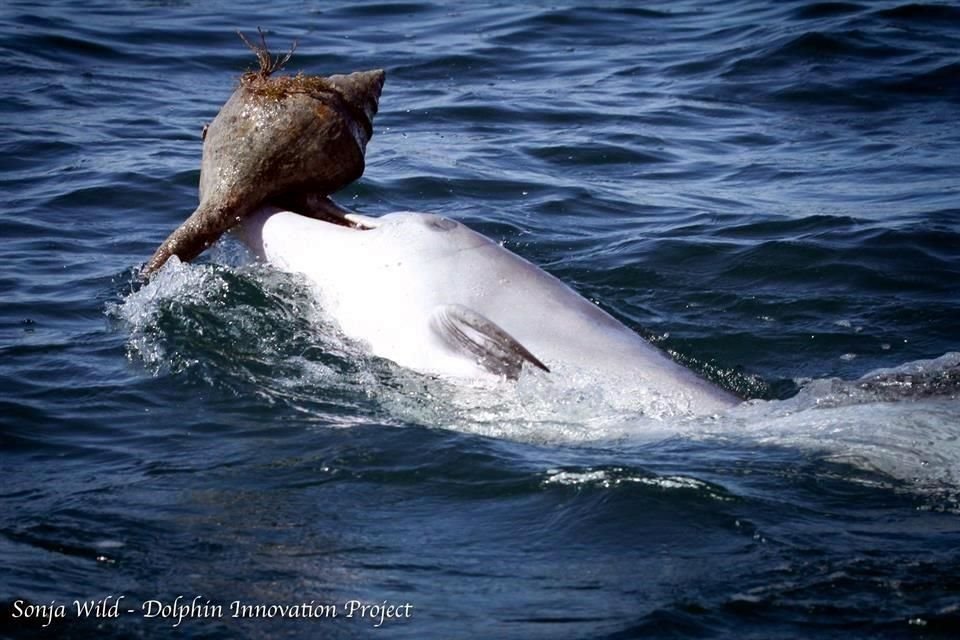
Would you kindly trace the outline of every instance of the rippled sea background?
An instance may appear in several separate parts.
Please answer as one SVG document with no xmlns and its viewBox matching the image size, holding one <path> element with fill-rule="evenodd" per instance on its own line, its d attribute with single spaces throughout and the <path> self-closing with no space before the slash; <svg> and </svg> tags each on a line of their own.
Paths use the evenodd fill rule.
<svg viewBox="0 0 960 640">
<path fill-rule="evenodd" d="M 220 2 L 8 2 L 0 3 L 0 179 L 3 209 L 0 282 L 0 635 L 12 637 L 375 638 L 947 638 L 960 634 L 960 7 L 954 3 L 758 1 L 632 3 Z M 261 26 L 278 53 L 300 41 L 288 70 L 324 74 L 382 67 L 389 73 L 363 178 L 336 196 L 341 203 L 370 216 L 407 208 L 458 218 L 556 275 L 684 363 L 751 400 L 727 415 L 701 419 L 652 417 L 601 383 L 566 392 L 530 379 L 477 395 L 377 360 L 341 338 L 302 280 L 254 263 L 231 237 L 190 265 L 171 265 L 147 286 L 136 277 L 139 266 L 196 205 L 202 132 L 254 59 L 235 34 Z M 181 597 L 216 603 L 411 603 L 409 620 L 258 618 L 145 618 L 140 603 Z M 119 619 L 77 619 L 72 600 L 126 596 Z M 67 604 L 64 620 L 23 619 L 18 605 Z"/>
</svg>

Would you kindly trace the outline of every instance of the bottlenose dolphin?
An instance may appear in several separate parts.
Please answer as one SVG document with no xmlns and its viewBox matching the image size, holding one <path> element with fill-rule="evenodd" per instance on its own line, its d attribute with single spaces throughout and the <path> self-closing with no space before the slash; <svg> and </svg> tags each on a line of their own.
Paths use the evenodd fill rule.
<svg viewBox="0 0 960 640">
<path fill-rule="evenodd" d="M 205 130 L 198 205 L 192 215 L 162 243 L 144 268 L 147 275 L 160 268 L 172 254 L 189 261 L 239 223 L 243 239 L 258 255 L 282 269 L 306 275 L 345 334 L 367 344 L 373 353 L 412 369 L 443 376 L 518 378 L 524 368 L 547 375 L 553 368 L 631 384 L 670 412 L 711 413 L 735 404 L 738 399 L 676 363 L 646 341 L 549 274 L 461 224 L 444 217 L 403 211 L 373 219 L 344 211 L 325 197 L 361 176 L 385 75 L 382 69 L 327 77 L 274 75 L 291 57 L 271 57 L 261 32 L 261 45 L 251 45 L 260 63 L 259 71 L 244 74 L 232 96 Z"/>
<path fill-rule="evenodd" d="M 413 370 L 455 378 L 501 377 L 517 378 L 523 369 L 545 376 L 554 368 L 586 372 L 599 378 L 625 381 L 657 398 L 672 413 L 708 414 L 739 404 L 739 399 L 688 370 L 550 274 L 462 224 L 444 216 L 402 211 L 374 218 L 347 212 L 327 198 L 314 197 L 300 202 L 296 212 L 267 206 L 247 217 L 238 229 L 241 239 L 257 256 L 282 270 L 303 274 L 316 290 L 323 306 L 347 336 L 366 344 L 373 353 Z"/>
</svg>

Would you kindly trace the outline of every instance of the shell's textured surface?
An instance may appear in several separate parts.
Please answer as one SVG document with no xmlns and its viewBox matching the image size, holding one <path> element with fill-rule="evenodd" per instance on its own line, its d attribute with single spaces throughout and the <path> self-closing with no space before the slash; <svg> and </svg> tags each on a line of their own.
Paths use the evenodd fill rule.
<svg viewBox="0 0 960 640">
<path fill-rule="evenodd" d="M 301 193 L 332 194 L 363 174 L 365 149 L 373 131 L 372 127 L 385 77 L 383 69 L 327 77 L 303 75 L 289 76 L 270 76 L 274 68 L 265 67 L 261 59 L 261 71 L 244 73 L 237 88 L 208 127 L 204 138 L 198 206 L 191 216 L 164 241 L 144 268 L 147 274 L 159 269 L 172 254 L 185 261 L 193 259 L 252 211 L 270 199 Z"/>
</svg>

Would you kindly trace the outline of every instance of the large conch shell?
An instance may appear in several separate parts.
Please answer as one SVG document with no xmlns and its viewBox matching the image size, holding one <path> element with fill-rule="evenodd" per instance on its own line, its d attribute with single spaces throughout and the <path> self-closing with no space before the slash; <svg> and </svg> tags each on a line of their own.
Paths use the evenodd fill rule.
<svg viewBox="0 0 960 640">
<path fill-rule="evenodd" d="M 173 254 L 185 261 L 190 261 L 211 245 L 225 232 L 267 202 L 281 202 L 331 194 L 360 177 L 365 167 L 364 158 L 385 77 L 383 69 L 327 77 L 299 75 L 295 76 L 271 76 L 290 58 L 271 58 L 261 31 L 261 45 L 255 46 L 244 39 L 257 55 L 260 62 L 260 71 L 244 73 L 237 88 L 205 131 L 199 192 L 200 202 L 193 214 L 164 241 L 144 268 L 145 275 L 157 271 Z"/>
</svg>

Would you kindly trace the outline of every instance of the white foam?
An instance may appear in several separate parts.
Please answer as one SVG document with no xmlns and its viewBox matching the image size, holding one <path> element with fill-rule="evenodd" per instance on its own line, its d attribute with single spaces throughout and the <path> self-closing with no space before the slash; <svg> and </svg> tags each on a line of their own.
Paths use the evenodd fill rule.
<svg viewBox="0 0 960 640">
<path fill-rule="evenodd" d="M 217 287 L 210 281 L 208 269 L 183 264 L 177 256 L 172 256 L 147 284 L 127 296 L 121 303 L 108 305 L 108 314 L 126 323 L 129 328 L 128 355 L 142 359 L 154 371 L 168 363 L 168 355 L 162 340 L 154 339 L 153 334 L 161 308 L 161 301 L 168 300 L 186 301 L 196 296 L 207 296 L 216 293 Z M 183 361 L 188 367 L 191 362 L 189 358 Z"/>
<path fill-rule="evenodd" d="M 643 485 L 667 491 L 683 490 L 695 492 L 720 501 L 728 501 L 732 498 L 716 492 L 709 484 L 691 477 L 674 475 L 668 476 L 659 476 L 632 474 L 621 468 L 575 471 L 555 469 L 548 469 L 543 484 L 564 486 L 613 488 L 631 484 Z"/>
</svg>

